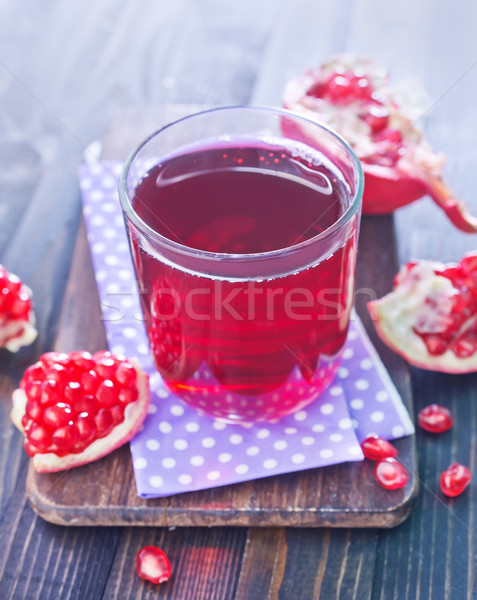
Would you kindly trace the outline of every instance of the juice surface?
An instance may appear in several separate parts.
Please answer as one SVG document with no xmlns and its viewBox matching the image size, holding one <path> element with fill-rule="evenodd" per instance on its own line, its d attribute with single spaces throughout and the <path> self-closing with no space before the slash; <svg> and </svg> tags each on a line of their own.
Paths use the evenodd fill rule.
<svg viewBox="0 0 477 600">
<path fill-rule="evenodd" d="M 355 231 L 339 250 L 323 261 L 302 271 L 262 281 L 232 281 L 189 273 L 162 262 L 144 250 L 131 231 L 135 266 L 142 291 L 141 297 L 150 343 L 157 367 L 170 387 L 187 403 L 215 417 L 234 422 L 253 421 L 276 418 L 294 411 L 312 401 L 333 379 L 346 336 L 352 300 L 356 237 Z M 240 254 L 259 253 L 290 247 L 312 238 L 328 228 L 344 213 L 349 193 L 340 174 L 318 155 L 295 153 L 285 146 L 256 142 L 245 145 L 218 144 L 168 159 L 150 169 L 137 186 L 133 202 L 136 212 L 153 229 L 169 239 L 200 251 Z"/>
</svg>

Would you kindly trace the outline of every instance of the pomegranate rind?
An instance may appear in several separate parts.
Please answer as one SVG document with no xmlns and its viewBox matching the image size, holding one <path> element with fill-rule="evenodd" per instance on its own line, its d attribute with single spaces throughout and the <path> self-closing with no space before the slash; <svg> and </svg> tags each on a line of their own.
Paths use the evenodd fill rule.
<svg viewBox="0 0 477 600">
<path fill-rule="evenodd" d="M 66 455 L 61 457 L 53 453 L 37 453 L 32 458 L 32 462 L 36 471 L 40 473 L 56 472 L 80 466 L 100 459 L 131 440 L 138 432 L 147 414 L 150 398 L 149 376 L 142 371 L 139 364 L 134 358 L 130 360 L 137 372 L 137 379 L 138 399 L 125 407 L 124 420 L 107 435 L 95 440 L 80 453 Z M 22 418 L 26 410 L 27 397 L 22 389 L 16 389 L 12 395 L 13 404 L 11 414 L 12 423 L 23 433 Z"/>
<path fill-rule="evenodd" d="M 36 320 L 32 307 L 28 315 L 28 320 L 20 319 L 7 319 L 0 314 L 0 347 L 6 348 L 9 352 L 16 353 L 23 347 L 27 346 L 33 343 L 37 337 L 38 333 L 36 326 Z M 21 292 L 27 294 L 30 299 L 33 295 L 32 290 L 26 285 L 22 283 Z"/>
<path fill-rule="evenodd" d="M 469 373 L 477 371 L 477 352 L 466 358 L 459 357 L 450 349 L 439 355 L 431 355 L 421 337 L 415 333 L 414 328 L 421 318 L 426 318 L 433 326 L 440 317 L 446 317 L 445 309 L 446 303 L 450 313 L 451 301 L 456 291 L 449 279 L 435 273 L 446 269 L 446 264 L 430 261 L 420 261 L 409 274 L 408 266 L 403 267 L 396 277 L 396 285 L 393 291 L 378 300 L 370 301 L 367 306 L 377 332 L 384 343 L 414 366 L 428 370 L 457 374 Z M 433 313 L 427 301 L 432 297 L 440 309 L 444 306 L 443 313 Z"/>
<path fill-rule="evenodd" d="M 428 194 L 457 228 L 467 233 L 477 233 L 477 218 L 469 213 L 464 203 L 458 200 L 442 176 L 446 156 L 441 153 L 436 153 L 423 137 L 422 132 L 414 123 L 423 115 L 424 98 L 414 98 L 412 93 L 416 86 L 390 86 L 386 72 L 376 67 L 370 59 L 352 54 L 342 54 L 334 56 L 317 68 L 309 69 L 287 82 L 283 95 L 283 106 L 313 120 L 317 120 L 334 129 L 348 141 L 360 159 L 365 176 L 365 184 L 363 196 L 363 214 L 387 214 Z M 360 73 L 369 79 L 389 114 L 389 126 L 402 134 L 399 141 L 401 156 L 393 166 L 380 165 L 375 157 L 376 144 L 372 141 L 370 127 L 357 115 L 363 106 L 363 99 L 356 99 L 342 106 L 329 99 L 308 95 L 309 90 L 320 85 L 325 86 L 331 74 L 339 69 Z M 304 138 L 308 137 L 308 133 L 303 131 Z M 395 145 L 389 141 L 389 149 Z"/>
</svg>

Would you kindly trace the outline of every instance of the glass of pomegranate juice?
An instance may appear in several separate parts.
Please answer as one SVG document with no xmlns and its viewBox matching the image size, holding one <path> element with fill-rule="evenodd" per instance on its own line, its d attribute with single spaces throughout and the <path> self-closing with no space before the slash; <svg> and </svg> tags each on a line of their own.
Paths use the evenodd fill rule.
<svg viewBox="0 0 477 600">
<path fill-rule="evenodd" d="M 121 175 L 120 192 L 151 350 L 158 370 L 168 387 L 183 401 L 200 412 L 224 421 L 240 423 L 272 420 L 297 411 L 316 399 L 330 384 L 336 372 L 347 333 L 353 297 L 353 286 L 363 181 L 360 163 L 350 147 L 335 133 L 317 123 L 287 111 L 270 108 L 234 107 L 210 110 L 172 123 L 148 138 L 129 158 Z"/>
</svg>

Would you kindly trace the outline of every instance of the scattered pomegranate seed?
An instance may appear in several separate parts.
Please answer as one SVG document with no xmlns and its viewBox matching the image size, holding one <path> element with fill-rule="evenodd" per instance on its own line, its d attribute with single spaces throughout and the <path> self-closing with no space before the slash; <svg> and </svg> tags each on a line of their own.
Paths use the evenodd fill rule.
<svg viewBox="0 0 477 600">
<path fill-rule="evenodd" d="M 422 409 L 418 414 L 418 422 L 419 426 L 427 431 L 434 433 L 442 433 L 453 427 L 453 418 L 451 412 L 447 407 L 436 404 L 432 404 Z"/>
<path fill-rule="evenodd" d="M 171 575 L 171 565 L 165 553 L 157 547 L 153 546 L 145 546 L 137 553 L 136 560 L 136 571 L 139 577 L 153 583 L 162 583 L 168 581 Z"/>
<path fill-rule="evenodd" d="M 390 490 L 399 489 L 405 486 L 408 481 L 408 473 L 404 466 L 391 456 L 378 461 L 375 468 L 375 476 L 379 483 L 386 489 Z"/>
<path fill-rule="evenodd" d="M 389 442 L 376 434 L 370 434 L 361 444 L 361 448 L 365 457 L 372 460 L 378 460 L 389 457 L 396 457 L 398 454 L 398 450 Z"/>
<path fill-rule="evenodd" d="M 440 480 L 440 486 L 443 493 L 444 494 L 449 497 L 455 497 L 461 494 L 471 482 L 471 471 L 465 466 L 457 462 L 450 465 L 446 470 L 441 473 Z"/>
</svg>

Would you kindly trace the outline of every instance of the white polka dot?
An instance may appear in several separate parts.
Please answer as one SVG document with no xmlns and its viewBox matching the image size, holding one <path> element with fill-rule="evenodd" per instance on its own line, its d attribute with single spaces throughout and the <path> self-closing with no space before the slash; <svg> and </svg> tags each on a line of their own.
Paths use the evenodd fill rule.
<svg viewBox="0 0 477 600">
<path fill-rule="evenodd" d="M 134 460 L 134 468 L 140 470 L 141 470 L 147 467 L 148 463 L 147 459 L 142 457 L 141 457 Z"/>
<path fill-rule="evenodd" d="M 395 437 L 401 437 L 405 434 L 404 429 L 401 425 L 396 425 L 392 427 L 392 435 Z"/>
<path fill-rule="evenodd" d="M 184 439 L 176 439 L 173 444 L 176 449 L 181 451 L 187 449 L 188 446 L 188 442 Z"/>
<path fill-rule="evenodd" d="M 343 392 L 343 390 L 341 386 L 334 386 L 330 388 L 329 393 L 334 397 L 336 397 L 342 394 Z"/>
<path fill-rule="evenodd" d="M 104 242 L 95 242 L 91 247 L 92 252 L 96 254 L 99 254 L 104 252 L 106 248 L 106 246 Z"/>
<path fill-rule="evenodd" d="M 114 353 L 112 354 L 120 355 L 124 355 L 126 350 L 124 346 L 120 344 L 116 344 L 112 346 L 111 351 Z"/>
<path fill-rule="evenodd" d="M 146 446 L 149 450 L 153 451 L 157 451 L 160 447 L 160 444 L 157 440 L 153 439 L 148 439 L 146 442 Z"/>
<path fill-rule="evenodd" d="M 263 467 L 267 469 L 272 469 L 276 467 L 278 463 L 276 463 L 278 462 L 274 459 L 269 458 L 271 459 L 266 459 L 263 463 Z"/>
<path fill-rule="evenodd" d="M 105 221 L 104 217 L 100 215 L 94 215 L 91 219 L 91 221 L 90 221 L 93 226 L 100 226 L 104 225 Z"/>
<path fill-rule="evenodd" d="M 131 278 L 132 276 L 132 272 L 129 270 L 124 269 L 120 269 L 118 272 L 118 274 L 119 278 L 123 280 L 127 280 Z"/>
<path fill-rule="evenodd" d="M 121 289 L 121 288 L 119 284 L 115 282 L 112 282 L 107 285 L 106 289 L 109 294 L 116 294 L 120 293 Z"/>
<path fill-rule="evenodd" d="M 334 410 L 334 406 L 330 403 L 324 403 L 320 408 L 320 412 L 325 415 L 327 415 L 332 414 Z"/>
<path fill-rule="evenodd" d="M 353 445 L 348 448 L 348 453 L 352 455 L 359 455 L 363 452 L 362 451 L 359 445 Z"/>
<path fill-rule="evenodd" d="M 162 486 L 163 484 L 163 480 L 161 476 L 156 475 L 149 477 L 149 484 L 154 488 L 158 488 Z"/>
<path fill-rule="evenodd" d="M 296 428 L 292 427 L 286 427 L 284 430 L 284 434 L 288 435 L 292 435 L 297 433 L 298 430 Z"/>
<path fill-rule="evenodd" d="M 80 182 L 80 187 L 83 189 L 88 189 L 90 188 L 92 184 L 92 180 L 89 178 L 83 178 Z"/>
<path fill-rule="evenodd" d="M 369 383 L 367 380 L 363 379 L 360 379 L 355 382 L 355 386 L 358 390 L 363 391 L 368 389 L 370 384 Z"/>
<path fill-rule="evenodd" d="M 104 196 L 104 193 L 100 190 L 93 190 L 90 194 L 90 198 L 95 202 L 103 200 Z"/>
<path fill-rule="evenodd" d="M 125 308 L 130 308 L 134 306 L 134 301 L 132 297 L 126 296 L 127 297 L 123 297 L 120 302 L 122 307 Z"/>
<path fill-rule="evenodd" d="M 273 447 L 277 450 L 282 450 L 286 449 L 288 445 L 286 441 L 284 440 L 278 440 L 274 442 Z"/>
<path fill-rule="evenodd" d="M 172 414 L 175 416 L 182 416 L 184 413 L 184 407 L 180 405 L 172 405 L 170 409 L 171 414 Z"/>
<path fill-rule="evenodd" d="M 246 454 L 250 456 L 254 456 L 258 454 L 260 452 L 260 448 L 257 446 L 251 446 L 246 449 Z"/>
<path fill-rule="evenodd" d="M 162 466 L 165 468 L 170 469 L 175 467 L 176 463 L 175 459 L 174 459 L 171 457 L 167 457 L 162 460 Z"/>
<path fill-rule="evenodd" d="M 183 484 L 184 485 L 188 485 L 192 482 L 192 478 L 190 475 L 186 474 L 181 474 L 178 479 L 179 483 Z"/>
<path fill-rule="evenodd" d="M 373 367 L 373 363 L 371 359 L 369 358 L 364 358 L 360 363 L 360 368 L 364 370 L 369 370 Z"/>
<path fill-rule="evenodd" d="M 357 419 L 351 419 L 352 426 L 355 430 L 358 429 L 359 425 L 359 423 Z"/>
<path fill-rule="evenodd" d="M 334 433 L 329 436 L 330 441 L 337 443 L 341 442 L 343 439 L 343 435 L 339 433 Z"/>
<path fill-rule="evenodd" d="M 370 416 L 370 417 L 373 422 L 378 423 L 383 421 L 385 417 L 384 413 L 381 411 L 374 411 Z"/>
<path fill-rule="evenodd" d="M 112 188 L 116 187 L 117 183 L 116 179 L 111 176 L 104 176 L 101 181 L 101 183 L 102 187 L 107 188 Z"/>
<path fill-rule="evenodd" d="M 344 367 L 340 367 L 338 370 L 338 376 L 342 379 L 344 379 L 348 377 L 349 375 L 349 371 L 348 369 Z"/>
<path fill-rule="evenodd" d="M 325 427 L 321 424 L 314 424 L 312 427 L 312 431 L 320 433 L 321 432 L 325 431 Z"/>
<path fill-rule="evenodd" d="M 352 428 L 352 422 L 350 418 L 342 418 L 338 423 L 338 427 L 341 429 L 346 430 Z"/>
<path fill-rule="evenodd" d="M 350 401 L 350 405 L 352 409 L 357 410 L 359 410 L 363 408 L 364 406 L 364 402 L 363 400 L 359 398 L 355 398 Z"/>
<path fill-rule="evenodd" d="M 116 266 L 119 262 L 119 258 L 114 255 L 108 255 L 104 258 L 104 262 L 109 266 Z"/>
<path fill-rule="evenodd" d="M 262 439 L 266 439 L 270 434 L 270 430 L 266 429 L 260 429 L 257 434 L 257 438 Z"/>
<path fill-rule="evenodd" d="M 218 431 L 219 431 L 223 430 L 227 428 L 227 424 L 219 421 L 214 421 L 213 424 L 213 428 Z"/>
<path fill-rule="evenodd" d="M 105 239 L 112 239 L 117 236 L 117 233 L 115 229 L 111 228 L 105 228 L 103 231 L 103 235 Z M 121 251 L 120 249 L 120 245 L 119 243 L 116 247 L 117 250 Z"/>
<path fill-rule="evenodd" d="M 354 352 L 350 347 L 346 348 L 343 354 L 343 358 L 345 359 L 349 359 L 353 357 L 354 353 Z"/>
<path fill-rule="evenodd" d="M 219 462 L 225 463 L 229 462 L 232 458 L 232 455 L 229 453 L 225 452 L 220 454 L 219 454 L 218 458 Z"/>
<path fill-rule="evenodd" d="M 331 449 L 325 448 L 320 451 L 320 456 L 323 458 L 331 458 L 334 454 L 334 453 Z"/>
<path fill-rule="evenodd" d="M 194 433 L 198 431 L 199 431 L 200 427 L 198 423 L 194 422 L 187 422 L 185 426 L 186 431 L 187 431 L 190 433 Z"/>
<path fill-rule="evenodd" d="M 389 395 L 388 394 L 385 390 L 381 390 L 376 393 L 376 400 L 380 402 L 384 402 L 388 400 Z"/>
<path fill-rule="evenodd" d="M 160 422 L 158 427 L 160 432 L 166 434 L 171 432 L 172 431 L 172 427 L 170 423 L 165 421 L 161 421 L 163 422 Z"/>
<path fill-rule="evenodd" d="M 170 393 L 169 392 L 166 388 L 161 387 L 156 391 L 157 395 L 161 398 L 165 398 L 169 397 Z"/>
<path fill-rule="evenodd" d="M 358 336 L 356 330 L 350 330 L 348 334 L 348 339 L 352 341 L 356 340 Z"/>
<path fill-rule="evenodd" d="M 216 441 L 214 438 L 210 437 L 205 437 L 207 438 L 203 438 L 201 443 L 203 447 L 207 448 L 211 448 L 215 446 L 216 442 Z"/>
<path fill-rule="evenodd" d="M 130 327 L 126 327 L 125 329 L 124 327 L 123 333 L 124 337 L 128 339 L 132 339 L 136 337 L 137 335 L 137 330 L 134 328 Z"/>
<path fill-rule="evenodd" d="M 299 411 L 293 415 L 295 420 L 300 422 L 306 420 L 307 416 L 308 416 L 306 411 Z"/>
<path fill-rule="evenodd" d="M 235 471 L 238 474 L 243 474 L 247 473 L 249 469 L 248 465 L 244 464 L 240 464 L 236 466 Z"/>
<path fill-rule="evenodd" d="M 108 275 L 107 271 L 102 270 L 98 270 L 96 273 L 95 277 L 97 282 L 101 282 L 105 280 L 106 279 Z"/>
<path fill-rule="evenodd" d="M 306 458 L 303 454 L 299 453 L 295 453 L 297 454 L 292 455 L 291 460 L 294 464 L 300 464 L 304 462 Z"/>
<path fill-rule="evenodd" d="M 150 403 L 148 406 L 147 413 L 150 414 L 155 414 L 157 411 L 157 406 L 156 408 L 155 404 Z"/>
<path fill-rule="evenodd" d="M 301 443 L 306 446 L 310 446 L 314 444 L 316 440 L 315 439 L 314 437 L 310 436 L 305 436 L 301 439 Z"/>
<path fill-rule="evenodd" d="M 207 479 L 211 481 L 214 481 L 220 478 L 220 472 L 218 471 L 212 471 L 208 473 L 207 474 Z"/>
<path fill-rule="evenodd" d="M 230 436 L 229 440 L 231 443 L 236 445 L 241 443 L 243 440 L 243 436 L 242 436 L 239 434 L 234 434 Z"/>
<path fill-rule="evenodd" d="M 204 457 L 197 455 L 193 456 L 192 456 L 190 460 L 191 465 L 196 466 L 200 466 L 204 464 Z"/>
<path fill-rule="evenodd" d="M 116 206 L 114 203 L 110 202 L 105 202 L 107 203 L 103 203 L 101 206 L 102 211 L 107 213 L 111 213 L 116 211 Z"/>
</svg>

